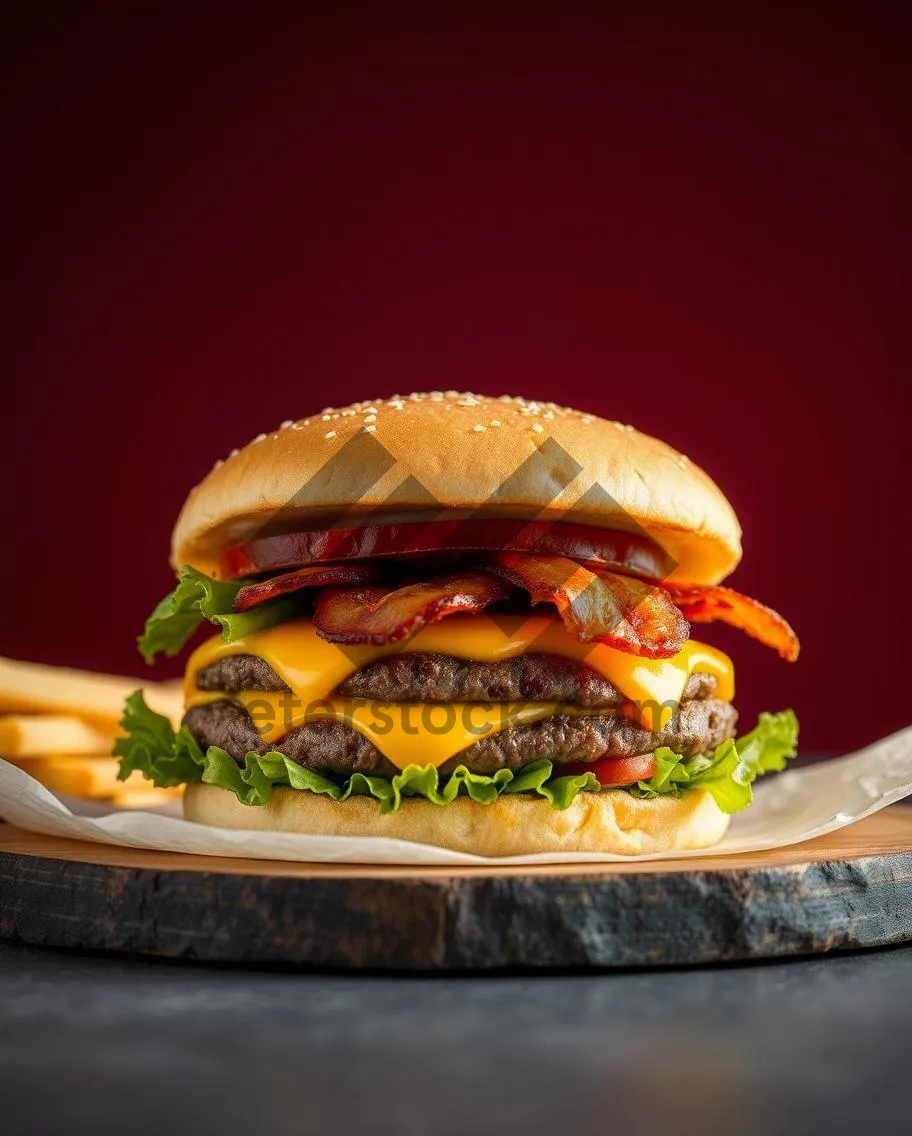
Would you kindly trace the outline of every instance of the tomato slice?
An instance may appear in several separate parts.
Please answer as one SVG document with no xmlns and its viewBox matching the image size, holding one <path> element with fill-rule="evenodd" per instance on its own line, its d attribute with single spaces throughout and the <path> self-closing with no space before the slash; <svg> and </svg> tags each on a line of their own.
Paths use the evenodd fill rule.
<svg viewBox="0 0 912 1136">
<path fill-rule="evenodd" d="M 381 524 L 265 535 L 228 548 L 222 556 L 222 577 L 233 580 L 252 574 L 296 569 L 316 564 L 385 557 L 409 557 L 487 551 L 509 551 L 541 555 L 564 556 L 598 568 L 618 569 L 653 579 L 664 579 L 675 566 L 665 551 L 641 536 L 570 523 L 498 519 L 468 518 Z"/>
<path fill-rule="evenodd" d="M 589 772 L 593 773 L 601 784 L 606 787 L 620 787 L 630 785 L 642 780 L 648 780 L 656 773 L 656 760 L 653 753 L 625 758 L 602 758 L 594 761 L 562 764 L 555 768 L 555 776 L 583 774 Z"/>
</svg>

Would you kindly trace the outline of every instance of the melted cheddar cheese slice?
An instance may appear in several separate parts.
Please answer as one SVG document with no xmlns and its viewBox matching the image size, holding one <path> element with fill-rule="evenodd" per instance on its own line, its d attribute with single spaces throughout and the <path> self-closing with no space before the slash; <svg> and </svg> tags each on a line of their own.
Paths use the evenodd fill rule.
<svg viewBox="0 0 912 1136">
<path fill-rule="evenodd" d="M 569 713 L 584 714 L 613 713 L 547 702 L 513 704 L 469 703 L 392 703 L 361 699 L 335 699 L 331 692 L 351 674 L 374 662 L 398 654 L 420 652 L 439 653 L 480 662 L 494 662 L 533 652 L 557 655 L 583 663 L 613 683 L 630 702 L 630 712 L 650 731 L 669 722 L 690 675 L 701 670 L 718 678 L 717 697 L 730 702 L 735 692 L 731 659 L 718 650 L 691 639 L 675 657 L 650 661 L 601 644 L 581 643 L 568 632 L 559 617 L 455 615 L 420 630 L 404 641 L 380 646 L 340 646 L 321 639 L 308 618 L 281 624 L 228 643 L 216 636 L 201 645 L 189 659 L 185 683 L 185 705 L 189 707 L 230 697 L 244 704 L 265 742 L 275 742 L 287 731 L 309 720 L 337 718 L 368 738 L 399 769 L 413 763 L 438 766 L 487 735 L 513 725 Z M 292 694 L 247 691 L 234 695 L 196 690 L 196 673 L 223 657 L 242 654 L 262 657 L 288 686 Z"/>
</svg>

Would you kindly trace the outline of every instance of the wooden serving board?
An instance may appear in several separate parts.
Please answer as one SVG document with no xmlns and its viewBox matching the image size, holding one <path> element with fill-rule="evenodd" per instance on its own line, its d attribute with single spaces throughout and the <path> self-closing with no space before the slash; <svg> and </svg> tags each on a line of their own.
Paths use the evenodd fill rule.
<svg viewBox="0 0 912 1136">
<path fill-rule="evenodd" d="M 0 824 L 0 936 L 34 944 L 163 956 L 209 962 L 407 970 L 484 970 L 502 968 L 577 968 L 693 964 L 826 952 L 912 941 L 912 808 L 896 806 L 828 836 L 772 852 L 662 862 L 556 865 L 515 868 L 397 868 L 384 866 L 324 865 L 208 857 L 147 851 L 47 837 Z"/>
</svg>

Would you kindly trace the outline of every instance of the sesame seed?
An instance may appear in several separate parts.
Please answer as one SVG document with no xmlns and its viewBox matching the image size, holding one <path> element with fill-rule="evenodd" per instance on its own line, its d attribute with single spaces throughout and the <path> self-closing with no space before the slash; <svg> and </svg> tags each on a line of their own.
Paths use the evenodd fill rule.
<svg viewBox="0 0 912 1136">
<path fill-rule="evenodd" d="M 330 439 L 336 436 L 336 430 L 330 430 L 323 436 L 327 439 Z"/>
</svg>

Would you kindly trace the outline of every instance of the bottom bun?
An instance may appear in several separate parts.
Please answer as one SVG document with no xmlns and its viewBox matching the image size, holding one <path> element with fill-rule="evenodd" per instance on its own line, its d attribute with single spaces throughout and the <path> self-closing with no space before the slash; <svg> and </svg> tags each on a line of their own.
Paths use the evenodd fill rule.
<svg viewBox="0 0 912 1136">
<path fill-rule="evenodd" d="M 567 810 L 555 810 L 545 800 L 525 795 L 502 795 L 489 805 L 478 804 L 463 796 L 443 807 L 419 798 L 404 800 L 396 813 L 381 814 L 377 800 L 355 796 L 340 804 L 321 794 L 285 788 L 276 790 L 267 806 L 246 806 L 230 791 L 202 783 L 188 784 L 184 799 L 184 815 L 189 820 L 225 828 L 330 836 L 365 836 L 401 839 L 484 856 L 500 856 L 560 852 L 597 852 L 632 855 L 707 848 L 717 844 L 727 829 L 729 817 L 721 812 L 709 792 L 691 789 L 679 799 L 665 796 L 639 800 L 621 789 L 579 794 Z"/>
</svg>

